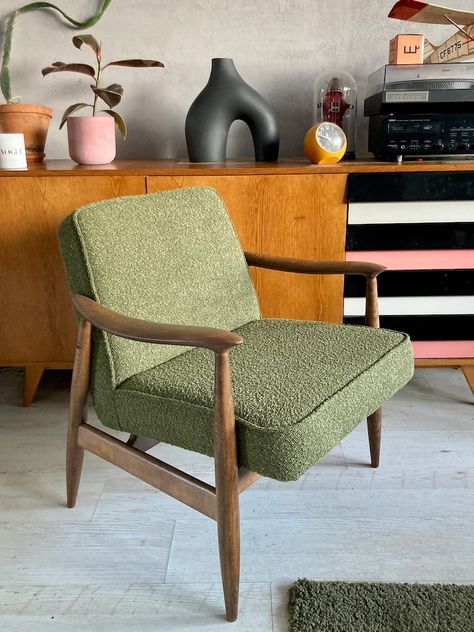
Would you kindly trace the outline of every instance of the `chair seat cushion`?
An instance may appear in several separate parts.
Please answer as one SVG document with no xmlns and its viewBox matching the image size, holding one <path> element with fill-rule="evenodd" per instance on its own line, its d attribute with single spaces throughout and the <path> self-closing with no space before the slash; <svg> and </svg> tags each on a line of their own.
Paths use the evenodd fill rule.
<svg viewBox="0 0 474 632">
<path fill-rule="evenodd" d="M 239 464 L 266 476 L 280 480 L 294 480 L 331 449 L 364 418 L 374 411 L 409 380 L 413 372 L 413 359 L 410 341 L 406 334 L 383 329 L 302 321 L 269 319 L 253 321 L 235 330 L 245 341 L 230 352 L 238 440 Z M 114 402 L 121 429 L 213 456 L 213 410 L 214 354 L 204 349 L 193 349 L 181 355 L 127 379 L 114 391 Z"/>
</svg>

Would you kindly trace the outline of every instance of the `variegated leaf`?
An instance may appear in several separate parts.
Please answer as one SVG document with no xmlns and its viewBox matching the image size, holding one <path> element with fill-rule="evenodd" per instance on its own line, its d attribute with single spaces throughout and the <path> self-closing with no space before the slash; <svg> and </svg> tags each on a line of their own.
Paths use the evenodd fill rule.
<svg viewBox="0 0 474 632">
<path fill-rule="evenodd" d="M 88 46 L 95 54 L 98 59 L 102 58 L 101 57 L 101 47 L 99 43 L 93 35 L 87 34 L 83 34 L 85 35 L 74 36 L 72 41 L 76 48 L 81 49 L 83 45 Z"/>
<path fill-rule="evenodd" d="M 108 88 L 96 88 L 93 86 L 91 86 L 93 92 L 107 104 L 111 108 L 112 108 L 119 104 L 121 100 L 123 92 L 123 89 L 119 92 L 112 90 Z"/>
<path fill-rule="evenodd" d="M 95 78 L 95 69 L 91 66 L 87 64 L 79 64 L 75 63 L 69 64 L 63 64 L 60 62 L 56 62 L 50 66 L 42 69 L 42 75 L 45 76 L 52 73 L 61 72 L 74 72 L 87 75 Z"/>
<path fill-rule="evenodd" d="M 65 124 L 68 117 L 77 111 L 86 107 L 94 107 L 90 104 L 84 103 L 77 103 L 67 108 L 63 115 L 59 128 L 60 129 L 62 129 L 63 125 Z"/>
<path fill-rule="evenodd" d="M 130 59 L 128 60 L 119 60 L 107 63 L 104 67 L 113 66 L 119 66 L 140 68 L 151 67 L 164 67 L 164 64 L 160 62 L 155 60 L 139 59 Z"/>
<path fill-rule="evenodd" d="M 118 128 L 123 138 L 125 139 L 127 135 L 127 128 L 125 122 L 121 116 L 116 112 L 111 110 L 102 110 L 108 115 L 113 117 Z"/>
</svg>

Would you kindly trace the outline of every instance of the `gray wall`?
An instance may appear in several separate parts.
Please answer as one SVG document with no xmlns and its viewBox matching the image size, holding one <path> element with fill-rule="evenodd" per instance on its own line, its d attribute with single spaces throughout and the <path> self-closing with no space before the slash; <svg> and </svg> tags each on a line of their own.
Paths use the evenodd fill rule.
<svg viewBox="0 0 474 632">
<path fill-rule="evenodd" d="M 245 80 L 265 96 L 278 112 L 281 128 L 281 156 L 301 156 L 304 133 L 312 123 L 312 83 L 322 70 L 341 67 L 353 74 L 358 84 L 361 107 L 368 74 L 387 61 L 389 39 L 399 32 L 423 32 L 435 43 L 440 43 L 452 33 L 453 27 L 416 25 L 386 19 L 394 0 L 113 0 L 104 17 L 90 32 L 103 42 L 105 59 L 136 57 L 156 58 L 165 64 L 165 69 L 143 69 L 111 68 L 105 78 L 109 82 L 123 83 L 125 93 L 123 102 L 117 109 L 127 121 L 130 135 L 125 142 L 118 138 L 118 158 L 182 158 L 187 156 L 184 134 L 184 120 L 189 106 L 207 81 L 212 57 L 231 57 Z M 13 91 L 25 102 L 35 102 L 53 107 L 55 112 L 46 149 L 48 158 L 68 158 L 66 130 L 58 131 L 58 124 L 64 110 L 69 104 L 89 99 L 88 77 L 72 74 L 58 74 L 42 79 L 40 69 L 55 60 L 93 62 L 88 52 L 75 49 L 70 39 L 76 32 L 59 23 L 57 17 L 43 10 L 19 17 L 14 35 L 12 62 Z M 237 122 L 232 127 L 228 148 L 228 157 L 247 157 L 252 155 L 250 136 L 244 124 Z M 85 19 L 100 5 L 98 0 L 56 0 L 57 4 L 77 18 Z M 366 153 L 366 124 L 359 106 L 358 154 Z M 27 1 L 1 0 L 0 18 Z M 467 0 L 445 0 L 457 8 L 474 10 L 474 2 Z"/>
</svg>

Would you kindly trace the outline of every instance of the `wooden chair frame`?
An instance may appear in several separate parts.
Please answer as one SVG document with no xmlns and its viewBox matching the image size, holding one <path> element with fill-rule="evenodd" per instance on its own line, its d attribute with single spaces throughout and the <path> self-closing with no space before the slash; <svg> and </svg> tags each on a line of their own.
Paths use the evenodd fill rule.
<svg viewBox="0 0 474 632">
<path fill-rule="evenodd" d="M 88 450 L 209 517 L 217 521 L 220 563 L 227 619 L 232 622 L 237 618 L 238 606 L 240 563 L 239 495 L 261 476 L 238 465 L 229 349 L 243 342 L 241 337 L 232 332 L 204 327 L 159 324 L 127 317 L 112 311 L 84 296 L 74 295 L 72 299 L 80 318 L 70 397 L 66 471 L 68 508 L 75 506 L 83 463 L 84 450 Z M 215 486 L 210 485 L 146 453 L 158 441 L 133 435 L 125 443 L 86 423 L 90 375 L 92 326 L 121 337 L 157 344 L 172 344 L 207 348 L 215 353 L 214 432 Z M 248 265 L 283 271 L 310 274 L 360 274 L 366 276 L 366 325 L 379 328 L 377 288 L 376 276 L 386 268 L 380 265 L 363 262 L 308 261 L 245 253 Z M 367 418 L 372 467 L 378 467 L 381 435 L 381 408 Z"/>
</svg>

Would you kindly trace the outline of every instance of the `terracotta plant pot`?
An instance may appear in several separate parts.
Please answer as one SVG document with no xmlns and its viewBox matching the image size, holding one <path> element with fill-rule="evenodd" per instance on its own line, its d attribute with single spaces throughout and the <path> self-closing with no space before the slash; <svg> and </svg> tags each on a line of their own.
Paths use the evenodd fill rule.
<svg viewBox="0 0 474 632">
<path fill-rule="evenodd" d="M 0 105 L 0 133 L 23 133 L 25 142 L 26 158 L 28 163 L 35 162 L 41 162 L 45 156 L 44 150 L 49 126 L 52 115 L 52 109 L 48 107 L 33 104 L 13 103 Z"/>
<path fill-rule="evenodd" d="M 75 117 L 69 117 L 67 121 L 69 152 L 71 159 L 79 164 L 93 165 L 96 164 L 107 164 L 114 160 L 116 152 L 115 131 L 115 122 L 113 118 L 109 116 L 96 117 L 92 116 L 77 116 Z"/>
</svg>

